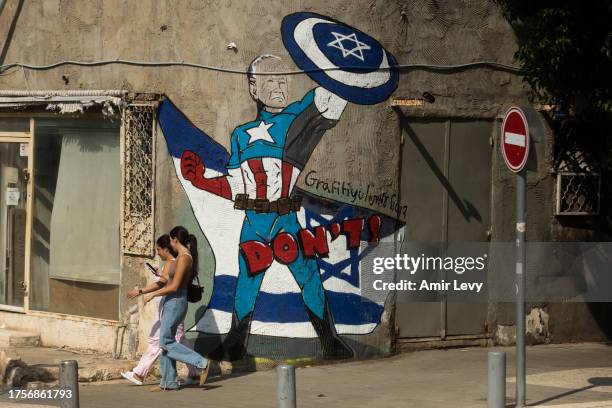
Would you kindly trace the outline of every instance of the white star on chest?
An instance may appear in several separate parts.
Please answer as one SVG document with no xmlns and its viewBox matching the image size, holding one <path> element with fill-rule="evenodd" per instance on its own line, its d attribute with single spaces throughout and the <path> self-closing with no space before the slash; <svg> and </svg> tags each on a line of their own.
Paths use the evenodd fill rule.
<svg viewBox="0 0 612 408">
<path fill-rule="evenodd" d="M 250 135 L 248 145 L 258 140 L 262 140 L 274 143 L 275 142 L 270 134 L 268 130 L 275 124 L 273 123 L 265 123 L 265 121 L 261 121 L 259 125 L 256 127 L 251 128 L 245 131 Z"/>
</svg>

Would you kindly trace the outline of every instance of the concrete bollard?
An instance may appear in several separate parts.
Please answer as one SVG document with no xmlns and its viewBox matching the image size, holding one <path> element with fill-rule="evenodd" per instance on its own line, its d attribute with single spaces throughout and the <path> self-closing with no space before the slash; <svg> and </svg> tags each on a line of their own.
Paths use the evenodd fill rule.
<svg viewBox="0 0 612 408">
<path fill-rule="evenodd" d="M 65 390 L 64 398 L 61 398 L 60 406 L 63 408 L 79 408 L 79 399 L 78 376 L 78 364 L 76 360 L 65 360 L 60 362 L 59 369 L 60 388 Z"/>
<path fill-rule="evenodd" d="M 278 408 L 296 408 L 296 394 L 295 371 L 295 367 L 291 365 L 281 365 L 277 367 L 277 386 Z"/>
<path fill-rule="evenodd" d="M 487 408 L 504 408 L 506 401 L 506 352 L 488 352 L 488 385 Z"/>
</svg>

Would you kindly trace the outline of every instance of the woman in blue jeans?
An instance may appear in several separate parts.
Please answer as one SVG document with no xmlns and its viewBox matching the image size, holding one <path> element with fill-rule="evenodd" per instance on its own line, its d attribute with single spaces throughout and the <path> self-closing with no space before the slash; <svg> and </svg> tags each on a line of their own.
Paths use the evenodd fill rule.
<svg viewBox="0 0 612 408">
<path fill-rule="evenodd" d="M 210 367 L 210 362 L 198 353 L 176 341 L 177 328 L 183 321 L 186 315 L 188 302 L 187 297 L 187 288 L 198 273 L 198 258 L 196 238 L 192 235 L 182 226 L 177 226 L 170 231 L 170 244 L 177 254 L 175 262 L 176 266 L 174 274 L 163 288 L 148 295 L 147 301 L 156 296 L 166 296 L 162 299 L 163 305 L 159 337 L 159 343 L 162 350 L 160 357 L 160 366 L 162 374 L 160 385 L 150 391 L 156 391 L 175 390 L 179 389 L 178 377 L 176 367 L 176 360 L 200 369 L 200 386 L 206 382 Z"/>
</svg>

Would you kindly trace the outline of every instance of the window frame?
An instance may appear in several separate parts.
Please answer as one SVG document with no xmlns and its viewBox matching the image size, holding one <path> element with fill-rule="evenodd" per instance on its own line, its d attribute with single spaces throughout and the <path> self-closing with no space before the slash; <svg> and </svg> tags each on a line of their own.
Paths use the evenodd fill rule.
<svg viewBox="0 0 612 408">
<path fill-rule="evenodd" d="M 34 181 L 33 182 L 34 146 L 34 117 L 29 117 L 29 132 L 12 132 L 0 131 L 0 143 L 28 143 L 28 161 L 27 170 L 29 174 L 26 197 L 27 197 L 26 210 L 26 222 L 24 260 L 24 281 L 25 289 L 23 301 L 24 306 L 15 306 L 0 304 L 0 311 L 10 311 L 15 312 L 28 313 L 30 309 L 29 304 L 30 280 L 30 261 L 32 234 L 32 222 L 33 202 L 32 198 Z M 12 115 L 9 117 L 22 117 L 24 116 Z M 0 115 L 2 118 L 6 115 Z"/>
<path fill-rule="evenodd" d="M 104 108 L 109 101 L 116 108 L 112 115 L 119 121 L 121 190 L 120 191 L 120 224 L 119 233 L 120 287 L 124 281 L 124 268 L 127 258 L 152 258 L 155 253 L 155 205 L 157 130 L 157 108 L 164 95 L 155 93 L 130 93 L 124 90 L 114 91 L 33 91 L 24 97 L 20 91 L 3 91 L 0 100 L 0 118 L 29 118 L 29 132 L 0 132 L 0 137 L 7 137 L 17 141 L 27 141 L 29 146 L 28 169 L 30 176 L 28 182 L 26 228 L 25 268 L 24 277 L 26 288 L 23 307 L 14 307 L 0 304 L 0 312 L 5 311 L 18 312 L 30 315 L 65 318 L 80 321 L 97 321 L 115 325 L 120 320 L 120 314 L 116 320 L 72 314 L 66 315 L 60 313 L 30 309 L 31 269 L 32 244 L 33 234 L 34 177 L 35 149 L 34 142 L 35 136 L 34 132 L 36 119 L 61 117 L 66 119 L 77 118 L 83 119 L 100 117 L 101 110 L 60 113 L 44 110 L 54 103 L 81 103 L 85 106 L 85 102 L 90 101 L 100 108 Z M 151 158 L 150 163 L 150 213 L 146 226 L 148 238 L 140 241 L 141 247 L 136 251 L 127 250 L 125 231 L 126 219 L 132 215 L 125 208 L 126 198 L 126 117 L 130 109 L 150 109 L 151 116 L 150 135 L 149 133 Z M 117 301 L 121 314 L 123 300 L 119 294 Z"/>
<path fill-rule="evenodd" d="M 0 118 L 29 118 L 30 127 L 28 132 L 12 132 L 0 131 L 0 142 L 27 142 L 29 150 L 28 155 L 28 168 L 29 176 L 27 190 L 26 237 L 24 267 L 24 281 L 26 289 L 24 295 L 24 306 L 22 307 L 0 304 L 0 311 L 15 312 L 30 315 L 52 316 L 56 317 L 64 314 L 42 310 L 32 309 L 30 303 L 31 281 L 31 266 L 33 231 L 33 222 L 35 174 L 34 170 L 35 160 L 35 135 L 36 120 L 46 118 L 60 118 L 68 120 L 77 118 L 82 119 L 99 118 L 101 114 L 88 112 L 81 114 L 64 114 L 60 115 L 50 112 L 14 112 L 3 110 L 0 113 Z M 78 320 L 91 320 L 111 322 L 118 322 L 121 316 L 117 316 L 117 320 L 112 320 L 96 317 L 75 314 L 70 316 Z M 118 286 L 121 287 L 122 274 L 124 262 L 122 247 L 122 233 L 118 231 L 120 244 L 119 253 L 120 282 Z M 123 122 L 119 127 L 121 177 L 123 181 L 124 169 L 124 164 L 121 147 L 123 140 Z M 122 188 L 120 192 L 120 205 L 122 205 L 124 192 Z M 120 305 L 120 295 L 115 301 Z M 122 217 L 122 206 L 119 213 Z M 121 119 L 121 114 L 116 116 Z"/>
</svg>

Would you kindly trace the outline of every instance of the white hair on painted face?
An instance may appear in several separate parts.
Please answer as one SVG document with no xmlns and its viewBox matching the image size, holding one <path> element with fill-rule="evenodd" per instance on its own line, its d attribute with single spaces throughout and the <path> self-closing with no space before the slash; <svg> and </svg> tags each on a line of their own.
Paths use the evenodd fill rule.
<svg viewBox="0 0 612 408">
<path fill-rule="evenodd" d="M 264 60 L 269 59 L 275 59 L 281 62 L 283 62 L 281 58 L 275 55 L 271 54 L 264 54 L 257 57 L 250 63 L 248 68 L 247 71 L 247 75 L 249 79 L 255 78 L 254 77 L 256 73 L 256 67 L 258 63 Z"/>
</svg>

